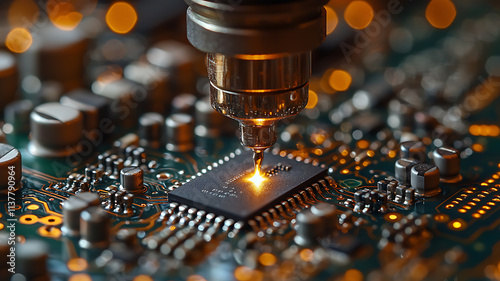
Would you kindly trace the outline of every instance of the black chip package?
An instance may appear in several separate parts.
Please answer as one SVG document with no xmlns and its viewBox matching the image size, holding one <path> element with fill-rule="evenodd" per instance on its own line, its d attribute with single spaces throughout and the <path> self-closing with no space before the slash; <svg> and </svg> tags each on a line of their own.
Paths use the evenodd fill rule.
<svg viewBox="0 0 500 281">
<path fill-rule="evenodd" d="M 264 180 L 258 184 L 255 179 L 251 179 L 254 174 L 252 151 L 245 151 L 200 176 L 195 178 L 169 193 L 169 200 L 210 212 L 240 221 L 245 221 L 285 200 L 292 195 L 306 188 L 327 175 L 327 169 L 269 153 L 265 153 L 262 169 Z"/>
</svg>

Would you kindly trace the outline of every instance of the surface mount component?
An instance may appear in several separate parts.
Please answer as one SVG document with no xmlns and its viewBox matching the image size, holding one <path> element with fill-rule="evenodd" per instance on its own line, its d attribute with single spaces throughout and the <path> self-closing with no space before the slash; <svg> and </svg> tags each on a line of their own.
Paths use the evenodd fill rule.
<svg viewBox="0 0 500 281">
<path fill-rule="evenodd" d="M 401 184 L 406 185 L 410 185 L 411 177 L 411 173 L 410 173 L 413 166 L 414 166 L 419 163 L 411 159 L 398 159 L 395 164 L 395 176 L 396 178 Z"/>
<path fill-rule="evenodd" d="M 5 106 L 11 102 L 15 100 L 16 93 L 18 85 L 18 68 L 16 64 L 16 60 L 14 56 L 8 52 L 0 51 L 0 87 L 1 91 L 0 98 L 0 112 L 2 112 Z"/>
<path fill-rule="evenodd" d="M 10 103 L 5 107 L 4 116 L 4 121 L 12 126 L 12 133 L 16 134 L 29 132 L 30 116 L 31 111 L 33 110 L 34 106 L 32 102 L 28 100 L 19 100 L 14 102 Z"/>
<path fill-rule="evenodd" d="M 426 158 L 426 150 L 425 146 L 422 142 L 418 141 L 405 141 L 400 144 L 400 156 L 401 158 L 412 159 L 419 162 L 425 162 Z"/>
<path fill-rule="evenodd" d="M 81 238 L 79 242 L 80 247 L 85 248 L 104 248 L 109 246 L 110 240 L 110 231 L 111 217 L 101 208 L 97 206 L 93 206 L 83 211 L 80 216 L 80 228 Z"/>
<path fill-rule="evenodd" d="M 156 149 L 160 147 L 164 139 L 164 119 L 162 115 L 158 113 L 154 112 L 149 112 L 142 115 L 139 119 L 139 130 L 138 128 L 140 139 L 140 144 L 147 147 L 156 148 Z"/>
<path fill-rule="evenodd" d="M 434 161 L 435 165 L 439 168 L 440 175 L 443 177 L 450 178 L 459 175 L 460 171 L 460 158 L 459 151 L 453 148 L 441 147 L 436 149 L 433 153 Z"/>
<path fill-rule="evenodd" d="M 143 187 L 144 173 L 142 169 L 140 167 L 130 166 L 131 167 L 126 167 L 121 170 L 120 175 L 120 180 L 122 188 L 128 192 L 133 193 L 139 193 L 143 191 Z"/>
<path fill-rule="evenodd" d="M 83 114 L 84 124 L 84 128 L 87 132 L 85 133 L 87 138 L 97 138 L 101 134 L 110 134 L 112 131 L 112 126 L 110 117 L 110 106 L 113 101 L 103 96 L 102 96 L 91 93 L 90 91 L 80 89 L 72 91 L 60 98 L 60 103 L 66 106 L 74 108 L 78 110 Z"/>
<path fill-rule="evenodd" d="M 20 280 L 34 280 L 47 281 L 51 280 L 51 278 L 47 266 L 49 255 L 49 250 L 48 245 L 41 241 L 32 239 L 34 240 L 29 240 L 24 243 L 17 244 L 16 249 L 16 267 L 17 277 Z M 17 280 L 15 277 L 9 280 Z"/>
<path fill-rule="evenodd" d="M 263 176 L 257 179 L 253 179 L 253 163 L 250 151 L 245 151 L 203 175 L 184 184 L 169 194 L 169 200 L 214 213 L 238 220 L 247 220 L 259 213 L 279 203 L 296 192 L 307 187 L 321 178 L 327 175 L 327 169 L 307 164 L 279 156 L 266 153 L 263 165 L 263 172 L 271 171 L 279 163 L 290 167 L 288 171 L 280 170 L 271 176 Z"/>
<path fill-rule="evenodd" d="M 434 196 L 440 193 L 439 183 L 440 177 L 439 170 L 436 166 L 425 163 L 421 164 L 418 164 L 412 167 L 411 172 L 411 185 L 416 191 L 419 194 L 427 197 Z"/>
<path fill-rule="evenodd" d="M 36 156 L 47 157 L 60 157 L 69 155 L 75 153 L 77 150 L 76 146 L 82 138 L 82 131 L 84 127 L 83 119 L 83 115 L 76 109 L 56 103 L 46 103 L 35 108 L 31 115 L 31 141 L 29 149 L 30 153 Z"/>
<path fill-rule="evenodd" d="M 11 187 L 17 189 L 17 184 L 21 181 L 22 175 L 22 161 L 21 154 L 19 150 L 7 144 L 0 143 L 0 193 L 6 193 L 11 190 L 12 192 Z"/>
<path fill-rule="evenodd" d="M 171 114 L 165 121 L 167 144 L 166 146 L 168 150 L 183 152 L 192 150 L 194 147 L 194 129 L 195 125 L 194 118 L 189 115 L 181 113 Z"/>
</svg>

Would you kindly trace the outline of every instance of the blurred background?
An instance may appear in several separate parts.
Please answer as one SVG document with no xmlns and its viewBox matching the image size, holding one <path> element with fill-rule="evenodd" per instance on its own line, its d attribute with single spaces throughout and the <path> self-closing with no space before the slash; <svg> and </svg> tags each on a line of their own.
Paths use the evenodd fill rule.
<svg viewBox="0 0 500 281">
<path fill-rule="evenodd" d="M 141 112 L 158 112 L 165 115 L 172 111 L 174 97 L 186 93 L 198 98 L 208 94 L 204 55 L 192 47 L 186 39 L 185 18 L 186 4 L 181 0 L 104 1 L 90 0 L 15 0 L 0 2 L 0 111 L 16 99 L 28 99 L 35 105 L 59 100 L 61 96 L 75 89 L 87 89 L 96 94 L 115 99 L 129 94 L 131 85 L 141 85 L 148 94 L 140 108 Z M 397 89 L 399 99 L 420 111 L 428 99 L 457 103 L 466 91 L 478 84 L 477 76 L 482 73 L 486 77 L 500 72 L 500 58 L 492 47 L 498 37 L 500 22 L 498 11 L 500 7 L 497 1 L 408 0 L 366 1 L 334 0 L 326 5 L 328 38 L 313 54 L 313 75 L 310 86 L 310 101 L 304 113 L 313 119 L 325 111 L 333 123 L 339 124 L 348 116 L 350 111 L 376 107 L 379 102 L 391 97 L 379 97 L 360 99 L 348 108 L 331 109 L 346 100 L 375 75 L 382 75 L 389 84 Z M 468 130 L 459 124 L 452 129 Z M 442 118 L 444 112 L 436 113 Z M 234 6 L 239 1 L 231 1 Z"/>
</svg>

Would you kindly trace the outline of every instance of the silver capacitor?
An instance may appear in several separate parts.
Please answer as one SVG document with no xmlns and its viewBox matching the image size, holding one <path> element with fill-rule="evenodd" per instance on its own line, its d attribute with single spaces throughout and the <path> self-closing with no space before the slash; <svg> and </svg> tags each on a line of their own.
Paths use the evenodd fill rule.
<svg viewBox="0 0 500 281">
<path fill-rule="evenodd" d="M 296 235 L 294 241 L 298 244 L 305 247 L 317 245 L 317 239 L 324 236 L 325 230 L 325 226 L 321 218 L 313 213 L 310 209 L 305 209 L 297 214 L 297 218 Z"/>
<path fill-rule="evenodd" d="M 174 113 L 182 113 L 191 115 L 194 114 L 195 109 L 195 105 L 197 101 L 197 97 L 195 95 L 188 93 L 181 93 L 173 98 L 172 103 L 171 112 Z"/>
<path fill-rule="evenodd" d="M 21 180 L 22 176 L 22 159 L 21 154 L 19 150 L 8 144 L 0 143 L 0 193 L 7 193 L 11 186 L 17 189 Z"/>
<path fill-rule="evenodd" d="M 26 240 L 26 243 L 17 243 L 16 250 L 16 272 L 25 278 L 14 279 L 14 278 L 10 280 L 30 280 L 49 281 L 50 277 L 49 272 L 47 268 L 47 264 L 49 251 L 47 244 L 41 241 L 37 240 Z"/>
<path fill-rule="evenodd" d="M 173 95 L 171 92 L 169 74 L 158 67 L 151 64 L 146 61 L 139 60 L 126 66 L 124 70 L 124 77 L 129 80 L 137 83 L 143 86 L 147 92 L 147 96 L 142 105 L 144 111 L 147 111 L 161 113 L 166 112 L 171 105 Z"/>
<path fill-rule="evenodd" d="M 153 112 L 149 112 L 142 115 L 139 120 L 139 127 L 140 145 L 147 147 L 155 148 L 156 149 L 160 147 L 163 142 L 164 138 L 164 128 L 165 122 L 164 118 L 161 114 Z"/>
<path fill-rule="evenodd" d="M 80 214 L 89 206 L 86 202 L 74 197 L 70 197 L 69 199 L 63 202 L 62 207 L 63 221 L 63 225 L 61 228 L 62 233 L 67 236 L 78 236 L 80 233 Z"/>
<path fill-rule="evenodd" d="M 313 205 L 311 208 L 311 212 L 315 215 L 321 218 L 322 221 L 324 226 L 325 232 L 321 237 L 323 237 L 331 235 L 338 227 L 338 218 L 336 212 L 336 207 L 330 204 L 324 203 L 320 203 Z"/>
<path fill-rule="evenodd" d="M 80 216 L 80 229 L 81 237 L 79 243 L 80 247 L 87 249 L 92 248 L 105 248 L 109 246 L 110 240 L 110 230 L 111 222 L 110 217 L 101 207 L 93 206 L 95 207 L 90 207 L 82 212 Z"/>
<path fill-rule="evenodd" d="M 195 117 L 196 121 L 195 134 L 201 137 L 217 137 L 221 135 L 228 135 L 232 134 L 234 135 L 238 127 L 237 122 L 227 117 L 213 109 L 210 102 L 209 98 L 203 98 L 205 99 L 198 100 L 195 105 Z"/>
<path fill-rule="evenodd" d="M 1 91 L 0 98 L 0 112 L 3 112 L 5 106 L 15 100 L 18 86 L 18 69 L 15 57 L 11 54 L 4 51 L 0 51 L 0 87 Z"/>
<path fill-rule="evenodd" d="M 459 151 L 453 148 L 445 147 L 441 147 L 434 150 L 433 155 L 435 165 L 439 168 L 440 175 L 445 178 L 450 178 L 458 176 L 460 173 L 460 156 Z"/>
<path fill-rule="evenodd" d="M 77 152 L 77 145 L 82 140 L 83 120 L 82 114 L 76 109 L 62 105 L 58 103 L 48 103 L 37 106 L 30 115 L 31 123 L 31 141 L 29 147 L 30 153 L 36 156 L 47 157 L 61 157 L 73 154 Z"/>
<path fill-rule="evenodd" d="M 120 181 L 122 189 L 130 193 L 139 193 L 143 192 L 144 186 L 144 171 L 139 167 L 134 166 L 130 166 L 122 169 L 120 173 Z"/>
<path fill-rule="evenodd" d="M 411 186 L 415 189 L 417 194 L 427 197 L 437 196 L 441 191 L 439 187 L 440 179 L 439 169 L 435 166 L 427 163 L 421 163 L 423 164 L 418 164 L 412 167 L 411 172 Z"/>
<path fill-rule="evenodd" d="M 419 162 L 425 162 L 426 158 L 426 148 L 424 144 L 422 142 L 418 141 L 405 141 L 400 144 L 400 158 L 411 159 L 412 159 Z"/>
<path fill-rule="evenodd" d="M 185 114 L 178 113 L 180 114 L 173 114 L 166 118 L 165 124 L 166 126 L 167 150 L 182 152 L 191 151 L 194 147 L 195 142 L 194 135 L 194 120 L 192 116 Z"/>
<path fill-rule="evenodd" d="M 13 134 L 17 134 L 29 132 L 30 126 L 30 115 L 34 107 L 33 103 L 29 100 L 19 100 L 8 104 L 5 108 L 4 115 L 4 121 L 11 126 Z"/>
</svg>

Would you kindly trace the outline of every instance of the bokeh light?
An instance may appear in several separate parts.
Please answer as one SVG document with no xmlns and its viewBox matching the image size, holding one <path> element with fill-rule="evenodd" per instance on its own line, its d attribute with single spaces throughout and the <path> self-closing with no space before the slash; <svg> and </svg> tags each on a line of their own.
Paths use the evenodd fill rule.
<svg viewBox="0 0 500 281">
<path fill-rule="evenodd" d="M 106 16 L 106 22 L 109 28 L 116 33 L 123 34 L 127 33 L 134 28 L 138 18 L 137 13 L 133 6 L 131 4 L 124 2 L 115 2 L 108 10 Z"/>
<path fill-rule="evenodd" d="M 332 33 L 335 29 L 338 23 L 338 17 L 334 9 L 328 6 L 325 6 L 326 13 L 327 27 L 327 35 Z"/>
<path fill-rule="evenodd" d="M 62 30 L 72 30 L 76 28 L 81 21 L 83 17 L 83 15 L 75 9 L 75 7 L 69 2 L 62 2 L 58 0 L 49 0 L 46 5 L 49 18 L 52 23 L 58 28 Z"/>
<path fill-rule="evenodd" d="M 313 109 L 316 105 L 318 101 L 318 97 L 316 93 L 314 91 L 310 90 L 309 91 L 308 102 L 306 106 L 307 109 Z"/>
<path fill-rule="evenodd" d="M 344 13 L 344 19 L 352 28 L 357 29 L 363 29 L 367 27 L 371 22 L 374 16 L 374 11 L 370 4 L 364 1 L 352 1 L 347 7 Z"/>
<path fill-rule="evenodd" d="M 343 70 L 334 70 L 331 74 L 329 78 L 329 84 L 334 90 L 339 91 L 344 91 L 348 89 L 349 89 L 350 85 L 351 85 L 352 79 L 351 75 L 347 72 Z"/>
<path fill-rule="evenodd" d="M 22 53 L 29 49 L 33 41 L 32 35 L 30 33 L 27 29 L 23 28 L 13 28 L 8 34 L 6 38 L 5 44 L 8 49 L 13 52 L 18 53 Z"/>
<path fill-rule="evenodd" d="M 7 15 L 9 23 L 12 27 L 27 27 L 31 26 L 34 21 L 39 10 L 37 4 L 32 0 L 14 0 L 9 7 L 8 13 Z"/>
<path fill-rule="evenodd" d="M 428 5 L 426 9 L 425 15 L 427 20 L 433 27 L 442 29 L 446 28 L 451 25 L 454 20 L 456 16 L 456 10 L 455 6 L 452 1 L 448 0 L 431 0 Z"/>
</svg>

